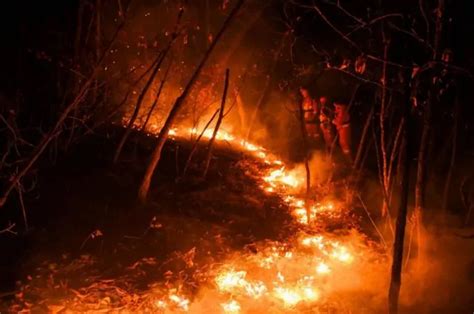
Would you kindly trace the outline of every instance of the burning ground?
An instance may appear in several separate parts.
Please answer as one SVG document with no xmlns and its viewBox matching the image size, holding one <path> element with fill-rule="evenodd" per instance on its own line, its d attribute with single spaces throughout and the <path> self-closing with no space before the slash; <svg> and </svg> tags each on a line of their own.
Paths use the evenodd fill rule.
<svg viewBox="0 0 474 314">
<path fill-rule="evenodd" d="M 41 228 L 33 231 L 17 264 L 14 257 L 4 266 L 10 276 L 5 282 L 15 284 L 2 298 L 1 309 L 7 312 L 60 313 L 92 312 L 213 313 L 379 313 L 385 311 L 390 261 L 386 245 L 380 240 L 369 214 L 356 202 L 350 181 L 337 174 L 328 180 L 328 169 L 334 166 L 318 154 L 313 157 L 311 168 L 314 177 L 311 198 L 306 200 L 304 194 L 304 167 L 285 161 L 266 149 L 223 130 L 217 136 L 215 156 L 207 178 L 203 181 L 201 162 L 193 163 L 184 177 L 181 173 L 198 132 L 192 128 L 171 129 L 148 205 L 136 204 L 136 186 L 154 140 L 153 124 L 149 133 L 133 132 L 122 162 L 111 168 L 109 161 L 114 147 L 111 140 L 122 133 L 121 127 L 108 127 L 78 146 L 55 167 L 41 169 L 42 184 L 38 191 L 42 196 L 31 216 Z M 462 312 L 472 300 L 468 287 L 473 286 L 467 271 L 473 264 L 465 253 L 473 247 L 452 237 L 437 236 L 429 239 L 429 251 L 420 269 L 409 265 L 404 275 L 404 289 L 400 299 L 403 312 L 430 313 L 434 310 L 449 314 L 454 308 Z M 206 140 L 197 148 L 196 161 L 202 160 Z M 447 246 L 452 248 L 449 256 L 445 253 Z M 458 265 L 456 270 L 449 268 L 454 262 Z M 212 136 L 204 132 L 204 140 Z M 92 150 L 97 153 L 93 156 L 87 153 Z M 466 293 L 458 293 L 466 287 Z"/>
<path fill-rule="evenodd" d="M 386 284 L 385 280 L 373 275 L 374 271 L 386 273 L 387 264 L 380 248 L 361 233 L 350 205 L 323 193 L 316 193 L 316 198 L 305 203 L 299 192 L 303 176 L 265 149 L 221 133 L 218 153 L 209 182 L 200 181 L 193 168 L 190 175 L 174 185 L 169 182 L 175 175 L 176 167 L 181 168 L 189 146 L 188 135 L 174 130 L 174 140 L 168 143 L 158 186 L 152 193 L 161 200 L 142 208 L 133 208 L 133 184 L 137 179 L 118 168 L 111 169 L 105 174 L 71 167 L 72 159 L 49 175 L 51 182 L 58 182 L 58 176 L 75 176 L 75 181 L 68 187 L 58 185 L 49 192 L 56 195 L 56 200 L 57 220 L 48 222 L 55 230 L 38 238 L 37 242 L 47 244 L 49 249 L 29 252 L 29 262 L 21 266 L 24 276 L 17 284 L 14 300 L 8 306 L 13 313 L 22 310 L 60 312 L 104 311 L 220 313 L 285 312 L 325 311 L 350 312 L 355 308 L 371 312 L 380 304 L 362 301 L 370 296 L 375 298 Z M 137 164 L 152 143 L 152 138 L 135 134 L 135 149 L 125 158 Z M 57 199 L 64 189 L 79 190 L 78 194 Z M 88 145 L 105 152 L 104 143 L 99 141 Z M 102 161 L 88 160 L 87 165 L 96 170 Z M 80 212 L 80 216 L 70 216 L 72 212 Z"/>
<path fill-rule="evenodd" d="M 334 191 L 346 189 L 342 181 L 333 185 L 333 193 L 318 192 L 313 200 L 305 201 L 299 193 L 303 176 L 265 149 L 221 132 L 214 166 L 207 183 L 198 180 L 198 168 L 190 170 L 190 175 L 176 183 L 170 182 L 183 162 L 190 145 L 187 139 L 194 132 L 182 129 L 173 131 L 174 140 L 168 143 L 158 186 L 152 193 L 160 198 L 146 207 L 133 207 L 133 185 L 137 179 L 118 168 L 110 169 L 106 175 L 77 168 L 65 174 L 61 170 L 74 168 L 72 159 L 50 175 L 51 183 L 58 180 L 58 175 L 74 175 L 76 179 L 69 188 L 82 192 L 61 200 L 55 206 L 61 219 L 49 223 L 56 231 L 38 238 L 37 242 L 48 243 L 49 249 L 29 252 L 29 262 L 21 266 L 24 275 L 17 284 L 14 300 L 3 305 L 13 312 L 23 311 L 44 312 L 164 312 L 216 313 L 303 312 L 311 311 L 334 312 L 375 312 L 383 306 L 383 294 L 386 284 L 388 264 L 380 247 L 365 236 L 358 226 L 358 217 L 351 209 L 351 205 L 334 197 Z M 134 134 L 135 148 L 124 158 L 134 164 L 146 155 L 153 138 Z M 77 149 L 78 151 L 94 148 L 105 153 L 108 148 L 100 140 Z M 101 166 L 99 160 L 90 160 L 86 163 L 93 169 Z M 93 193 L 104 195 L 100 201 L 91 203 Z M 72 216 L 71 208 L 81 208 L 79 216 Z M 57 183 L 54 195 L 65 193 Z M 59 212 L 67 209 L 69 214 Z"/>
<path fill-rule="evenodd" d="M 202 1 L 82 0 L 50 3 L 13 4 L 1 29 L 6 31 L 0 87 L 0 243 L 0 313 L 146 312 L 157 313 L 382 313 L 471 313 L 474 308 L 473 212 L 474 202 L 472 84 L 474 55 L 466 34 L 473 33 L 472 5 L 447 0 L 425 1 L 211 0 Z"/>
</svg>

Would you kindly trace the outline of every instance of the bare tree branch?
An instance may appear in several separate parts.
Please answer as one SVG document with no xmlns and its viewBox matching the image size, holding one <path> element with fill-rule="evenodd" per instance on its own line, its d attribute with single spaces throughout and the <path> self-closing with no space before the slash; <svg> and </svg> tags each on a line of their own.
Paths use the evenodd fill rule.
<svg viewBox="0 0 474 314">
<path fill-rule="evenodd" d="M 60 116 L 53 128 L 47 133 L 36 147 L 27 163 L 21 169 L 11 180 L 9 185 L 0 198 L 0 208 L 4 206 L 8 197 L 13 190 L 24 176 L 26 175 L 42 154 L 49 144 L 61 131 L 62 127 L 72 110 L 81 103 L 90 90 L 91 85 L 94 81 L 100 70 L 101 66 L 111 47 L 115 42 L 118 35 L 125 25 L 127 20 L 124 16 L 122 21 L 116 29 L 112 37 L 102 55 L 99 59 L 88 79 L 84 83 L 76 96 L 66 107 Z M 129 6 L 131 1 L 130 0 L 128 4 Z"/>
<path fill-rule="evenodd" d="M 0 229 L 0 234 L 7 233 L 14 234 L 12 235 L 17 235 L 17 232 L 12 229 L 17 225 L 14 223 L 9 223 L 9 224 L 5 229 L 1 230 Z"/>
</svg>

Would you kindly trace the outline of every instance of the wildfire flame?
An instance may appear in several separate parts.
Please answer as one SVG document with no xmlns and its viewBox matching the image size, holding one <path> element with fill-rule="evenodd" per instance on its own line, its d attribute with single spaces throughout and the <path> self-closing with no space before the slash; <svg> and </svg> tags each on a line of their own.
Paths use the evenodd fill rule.
<svg viewBox="0 0 474 314">
<path fill-rule="evenodd" d="M 250 311 L 260 303 L 278 307 L 281 310 L 303 306 L 314 306 L 328 297 L 331 278 L 341 272 L 356 266 L 363 254 L 356 251 L 350 240 L 339 240 L 337 236 L 320 232 L 312 235 L 302 230 L 294 238 L 284 242 L 267 242 L 255 252 L 238 252 L 237 256 L 207 274 L 212 291 L 216 294 L 212 299 L 217 307 L 216 313 L 244 313 Z M 298 190 L 305 186 L 305 175 L 288 169 L 280 159 L 260 146 L 235 136 L 223 129 L 216 134 L 216 141 L 227 143 L 262 161 L 266 166 L 264 172 L 260 174 L 262 191 L 280 196 L 287 205 L 296 223 L 304 229 L 324 217 L 340 217 L 343 212 L 339 205 L 331 200 L 313 204 L 298 196 Z M 202 312 L 194 307 L 193 295 L 176 288 L 169 288 L 172 284 L 153 297 L 153 312 Z M 196 137 L 200 132 L 195 128 L 171 128 L 168 135 L 173 138 Z M 152 136 L 161 129 L 156 125 L 150 125 L 148 129 Z M 203 138 L 209 139 L 214 135 L 210 129 L 203 133 Z"/>
</svg>

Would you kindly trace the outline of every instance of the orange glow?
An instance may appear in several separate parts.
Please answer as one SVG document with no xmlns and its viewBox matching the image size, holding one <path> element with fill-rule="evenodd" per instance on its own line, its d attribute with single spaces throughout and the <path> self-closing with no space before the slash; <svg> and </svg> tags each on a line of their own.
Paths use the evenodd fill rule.
<svg viewBox="0 0 474 314">
<path fill-rule="evenodd" d="M 217 266 L 213 266 L 199 274 L 200 278 L 204 277 L 205 293 L 215 306 L 214 311 L 202 310 L 197 306 L 194 294 L 173 287 L 172 282 L 160 291 L 153 293 L 151 312 L 156 311 L 160 313 L 188 312 L 197 313 L 258 313 L 252 308 L 261 304 L 265 311 L 279 313 L 306 307 L 314 309 L 333 294 L 332 279 L 338 276 L 351 277 L 361 264 L 360 240 L 349 235 L 343 236 L 326 231 L 324 224 L 329 219 L 339 219 L 344 211 L 344 206 L 336 200 L 311 201 L 301 197 L 298 193 L 305 183 L 305 174 L 294 170 L 289 170 L 279 158 L 255 143 L 251 143 L 228 132 L 224 128 L 216 135 L 216 141 L 229 143 L 235 149 L 242 151 L 264 165 L 256 175 L 258 184 L 262 191 L 281 198 L 282 202 L 294 219 L 293 223 L 297 233 L 283 242 L 270 241 L 258 243 L 256 250 L 251 252 L 246 250 L 238 252 Z M 202 131 L 197 128 L 174 128 L 169 130 L 169 135 L 175 138 L 196 138 Z M 153 123 L 148 129 L 154 136 L 161 129 Z M 203 138 L 210 139 L 214 133 L 211 129 L 203 132 Z M 145 306 L 139 310 L 144 311 L 150 310 Z"/>
<path fill-rule="evenodd" d="M 233 300 L 230 301 L 226 303 L 222 303 L 221 305 L 225 313 L 239 313 L 241 309 L 240 305 L 237 301 Z"/>
<path fill-rule="evenodd" d="M 330 273 L 330 269 L 328 265 L 322 262 L 320 263 L 319 263 L 316 269 L 317 273 L 320 274 L 326 274 Z"/>
<path fill-rule="evenodd" d="M 169 297 L 170 301 L 171 301 L 174 303 L 180 308 L 185 311 L 188 311 L 190 302 L 189 299 L 186 298 L 175 294 L 171 294 Z"/>
</svg>

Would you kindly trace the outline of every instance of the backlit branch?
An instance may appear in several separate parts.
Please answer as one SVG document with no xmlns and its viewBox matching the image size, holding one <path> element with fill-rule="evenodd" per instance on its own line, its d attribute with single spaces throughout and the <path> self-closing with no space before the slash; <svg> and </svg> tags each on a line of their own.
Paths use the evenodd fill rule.
<svg viewBox="0 0 474 314">
<path fill-rule="evenodd" d="M 0 229 L 0 234 L 7 233 L 14 234 L 12 235 L 17 235 L 17 232 L 13 230 L 16 225 L 15 223 L 9 223 L 9 224 L 5 229 L 1 230 Z"/>
</svg>

